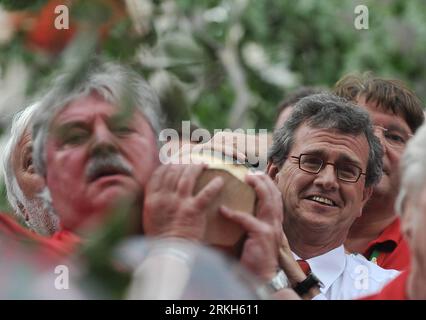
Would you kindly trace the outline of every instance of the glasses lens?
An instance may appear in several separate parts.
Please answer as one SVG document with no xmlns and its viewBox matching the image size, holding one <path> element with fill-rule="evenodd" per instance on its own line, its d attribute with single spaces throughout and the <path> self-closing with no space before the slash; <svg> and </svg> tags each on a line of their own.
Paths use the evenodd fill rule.
<svg viewBox="0 0 426 320">
<path fill-rule="evenodd" d="M 315 173 L 319 172 L 321 168 L 323 163 L 322 159 L 316 156 L 308 155 L 301 155 L 300 158 L 300 168 L 308 172 Z"/>
<path fill-rule="evenodd" d="M 399 131 L 397 130 L 390 130 L 379 126 L 375 126 L 376 131 L 376 135 L 377 134 L 383 137 L 386 144 L 392 147 L 397 148 L 401 148 L 405 147 L 406 144 L 409 139 L 410 135 Z"/>
<path fill-rule="evenodd" d="M 337 175 L 339 179 L 350 182 L 356 182 L 358 179 L 361 173 L 361 169 L 358 167 L 354 165 L 350 164 L 341 164 L 337 169 Z"/>
</svg>

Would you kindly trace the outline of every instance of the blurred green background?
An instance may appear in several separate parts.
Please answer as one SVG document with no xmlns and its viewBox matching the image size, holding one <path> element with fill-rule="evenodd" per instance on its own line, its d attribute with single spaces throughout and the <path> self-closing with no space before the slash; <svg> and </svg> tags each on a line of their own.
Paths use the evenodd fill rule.
<svg viewBox="0 0 426 320">
<path fill-rule="evenodd" d="M 343 75 L 349 72 L 370 70 L 381 76 L 404 80 L 424 101 L 426 93 L 426 2 L 422 0 L 372 0 L 368 1 L 334 0 L 321 1 L 313 0 L 172 0 L 164 1 L 142 0 L 19 1 L 3 0 L 0 15 L 0 132 L 6 132 L 12 115 L 32 101 L 45 90 L 53 72 L 65 68 L 95 51 L 110 58 L 129 63 L 144 75 L 158 92 L 169 116 L 168 127 L 179 127 L 180 121 L 190 119 L 196 124 L 210 130 L 224 128 L 271 128 L 277 105 L 289 92 L 301 85 L 317 85 L 330 87 Z M 54 22 L 62 12 L 53 12 L 58 5 L 65 5 L 69 10 L 69 29 L 55 29 Z M 354 23 L 358 15 L 354 10 L 359 4 L 368 7 L 368 29 L 357 30 Z M 8 210 L 3 195 L 0 199 L 0 210 Z M 0 192 L 5 193 L 1 185 Z"/>
</svg>

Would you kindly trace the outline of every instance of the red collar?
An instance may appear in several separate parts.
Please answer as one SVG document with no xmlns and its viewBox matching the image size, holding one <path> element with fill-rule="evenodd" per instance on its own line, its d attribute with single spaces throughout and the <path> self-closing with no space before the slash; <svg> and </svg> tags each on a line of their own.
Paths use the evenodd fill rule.
<svg viewBox="0 0 426 320">
<path fill-rule="evenodd" d="M 75 235 L 67 231 L 61 231 L 50 237 L 44 237 L 22 226 L 11 216 L 0 212 L 0 236 L 4 235 L 8 238 L 10 238 L 21 243 L 35 243 L 40 250 L 40 257 L 47 257 L 49 261 L 55 261 L 73 253 L 80 242 L 80 239 Z"/>
<path fill-rule="evenodd" d="M 79 237 L 75 234 L 69 231 L 65 230 L 61 230 L 57 232 L 48 240 L 49 244 L 49 245 L 53 246 L 56 250 L 62 252 L 66 254 L 70 254 L 74 252 L 75 251 L 77 246 L 81 244 L 81 238 Z"/>
<path fill-rule="evenodd" d="M 392 251 L 398 244 L 401 241 L 402 237 L 400 226 L 401 222 L 398 216 L 391 224 L 387 226 L 379 236 L 379 237 L 369 243 L 367 247 L 366 253 L 369 253 L 374 247 L 379 246 L 383 248 L 383 251 Z"/>
</svg>

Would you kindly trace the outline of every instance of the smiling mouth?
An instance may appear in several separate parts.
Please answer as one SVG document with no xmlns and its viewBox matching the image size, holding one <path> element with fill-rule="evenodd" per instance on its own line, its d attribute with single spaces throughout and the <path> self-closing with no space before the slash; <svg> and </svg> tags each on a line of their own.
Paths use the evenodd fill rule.
<svg viewBox="0 0 426 320">
<path fill-rule="evenodd" d="M 311 197 L 307 197 L 306 199 L 319 203 L 323 205 L 334 207 L 336 206 L 335 202 L 328 198 L 319 196 L 309 196 Z"/>
</svg>

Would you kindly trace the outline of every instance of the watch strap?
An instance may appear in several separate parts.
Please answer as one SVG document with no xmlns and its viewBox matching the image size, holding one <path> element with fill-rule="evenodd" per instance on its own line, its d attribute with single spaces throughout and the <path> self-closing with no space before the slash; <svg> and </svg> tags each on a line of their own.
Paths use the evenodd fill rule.
<svg viewBox="0 0 426 320">
<path fill-rule="evenodd" d="M 307 277 L 306 279 L 301 282 L 297 283 L 297 285 L 292 289 L 300 296 L 302 296 L 309 292 L 309 290 L 315 286 L 321 287 L 323 286 L 321 281 L 311 272 Z"/>
</svg>

